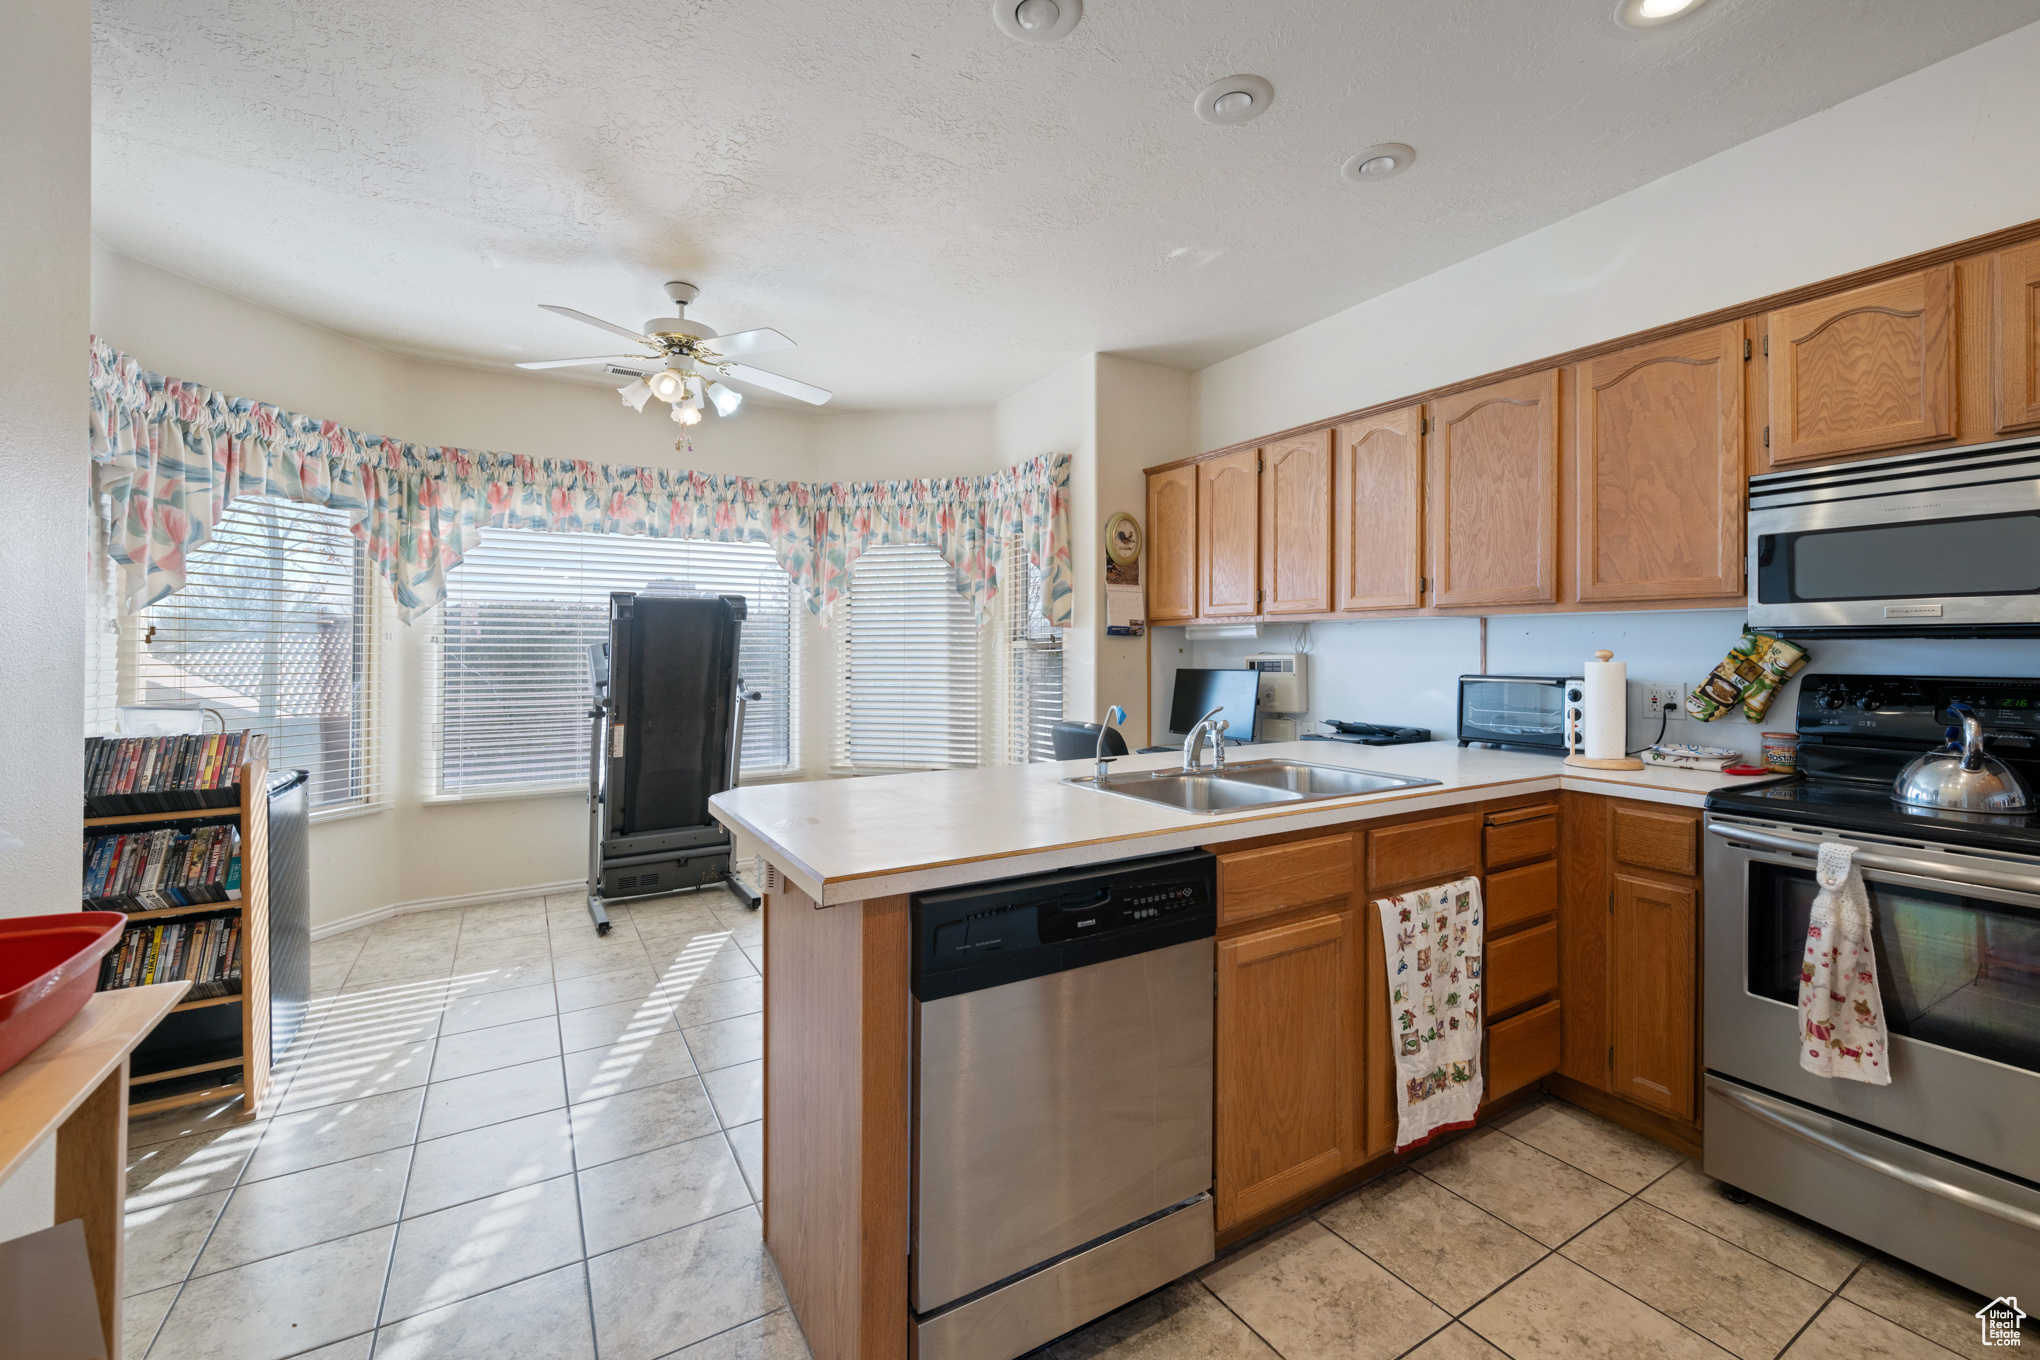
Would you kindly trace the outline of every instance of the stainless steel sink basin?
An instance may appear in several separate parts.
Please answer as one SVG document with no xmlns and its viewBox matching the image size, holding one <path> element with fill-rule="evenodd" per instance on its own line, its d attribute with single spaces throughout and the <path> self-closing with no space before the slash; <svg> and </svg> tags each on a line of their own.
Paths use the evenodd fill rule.
<svg viewBox="0 0 2040 1360">
<path fill-rule="evenodd" d="M 1226 779 L 1297 793 L 1304 800 L 1349 796 L 1424 785 L 1437 784 L 1436 780 L 1378 773 L 1290 760 L 1271 759 L 1242 762 L 1228 766 L 1224 772 Z"/>
<path fill-rule="evenodd" d="M 1103 786 L 1090 777 L 1069 777 L 1062 782 L 1078 787 L 1130 797 L 1192 813 L 1213 814 L 1256 807 L 1297 804 L 1402 788 L 1438 784 L 1438 780 L 1385 774 L 1296 761 L 1272 759 L 1237 763 L 1218 770 L 1189 773 L 1176 769 L 1110 775 Z"/>
</svg>

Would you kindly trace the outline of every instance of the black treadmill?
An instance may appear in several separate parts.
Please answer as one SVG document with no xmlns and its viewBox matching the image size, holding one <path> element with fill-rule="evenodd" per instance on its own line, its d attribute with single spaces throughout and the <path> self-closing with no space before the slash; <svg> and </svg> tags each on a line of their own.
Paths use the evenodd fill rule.
<svg viewBox="0 0 2040 1360">
<path fill-rule="evenodd" d="M 741 629 L 747 610 L 742 596 L 694 596 L 615 592 L 610 597 L 609 642 L 590 647 L 595 696 L 591 717 L 589 911 L 599 935 L 611 929 L 604 903 L 725 883 L 752 909 L 759 901 L 733 872 L 731 835 L 709 814 L 708 799 L 738 783 L 745 704 L 762 696 L 747 692 L 738 673 Z"/>
</svg>

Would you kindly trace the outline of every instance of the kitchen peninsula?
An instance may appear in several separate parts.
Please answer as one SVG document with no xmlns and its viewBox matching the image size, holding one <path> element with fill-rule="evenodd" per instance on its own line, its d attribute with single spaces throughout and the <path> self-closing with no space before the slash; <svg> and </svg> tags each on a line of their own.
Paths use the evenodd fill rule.
<svg viewBox="0 0 2040 1360">
<path fill-rule="evenodd" d="M 1373 794 L 1200 816 L 1084 787 L 1091 765 L 1078 761 L 741 788 L 712 800 L 719 821 L 759 841 L 766 864 L 765 1234 L 807 1338 L 824 1360 L 908 1356 L 916 1323 L 910 1283 L 916 1033 L 914 894 L 1206 850 L 1217 858 L 1211 1230 L 1223 1245 L 1393 1165 L 1396 1117 L 1381 934 L 1373 900 L 1470 875 L 1481 878 L 1487 902 L 1486 1102 L 1498 1111 L 1542 1086 L 1676 1146 L 1697 1151 L 1699 808 L 1709 790 L 1748 780 L 1678 770 L 1578 770 L 1546 756 L 1460 748 L 1449 742 L 1361 750 L 1302 742 L 1254 746 L 1251 755 L 1437 781 Z M 1173 754 L 1119 759 L 1114 778 L 1175 765 Z M 1280 1108 L 1280 1121 L 1243 1117 Z"/>
</svg>

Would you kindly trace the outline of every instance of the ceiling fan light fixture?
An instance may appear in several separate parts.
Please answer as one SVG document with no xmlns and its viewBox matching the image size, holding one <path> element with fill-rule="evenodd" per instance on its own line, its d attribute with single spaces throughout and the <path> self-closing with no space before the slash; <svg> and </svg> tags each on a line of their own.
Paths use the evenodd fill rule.
<svg viewBox="0 0 2040 1360">
<path fill-rule="evenodd" d="M 1242 124 L 1260 116 L 1271 106 L 1275 93 L 1271 82 L 1257 75 L 1235 74 L 1209 84 L 1194 99 L 1193 108 L 1199 118 L 1208 123 L 1224 126 Z"/>
<path fill-rule="evenodd" d="M 995 24 L 1002 33 L 1015 40 L 1032 44 L 1046 44 L 1061 40 L 1074 30 L 1082 16 L 1082 0 L 992 0 L 991 9 Z"/>
<path fill-rule="evenodd" d="M 727 417 L 734 415 L 744 399 L 741 394 L 719 382 L 709 384 L 706 390 L 709 398 L 720 416 Z"/>
<path fill-rule="evenodd" d="M 1366 183 L 1388 178 L 1400 174 L 1414 162 L 1417 152 L 1407 144 L 1388 143 L 1369 146 L 1349 157 L 1340 167 L 1340 175 L 1351 183 Z"/>
<path fill-rule="evenodd" d="M 645 380 L 651 396 L 670 403 L 677 403 L 683 400 L 687 393 L 687 378 L 676 369 L 668 368 L 653 374 Z"/>
<path fill-rule="evenodd" d="M 1622 0 L 1615 12 L 1615 20 L 1622 26 L 1633 29 L 1649 29 L 1672 23 L 1688 16 L 1703 6 L 1708 0 Z"/>
<path fill-rule="evenodd" d="M 697 407 L 681 404 L 672 407 L 672 417 L 675 421 L 683 426 L 691 426 L 700 422 L 703 418 L 702 411 Z"/>
<path fill-rule="evenodd" d="M 616 389 L 624 404 L 641 413 L 652 394 L 651 389 L 643 378 L 636 378 L 631 383 Z"/>
</svg>

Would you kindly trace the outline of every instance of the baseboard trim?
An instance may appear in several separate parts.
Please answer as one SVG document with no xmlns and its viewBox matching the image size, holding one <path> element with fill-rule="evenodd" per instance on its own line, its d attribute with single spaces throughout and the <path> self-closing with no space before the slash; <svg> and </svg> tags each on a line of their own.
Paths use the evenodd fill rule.
<svg viewBox="0 0 2040 1360">
<path fill-rule="evenodd" d="M 586 879 L 572 880 L 401 902 L 315 925 L 311 928 L 310 937 L 314 941 L 406 914 L 449 908 L 477 906 L 532 897 L 586 890 Z"/>
</svg>

